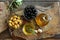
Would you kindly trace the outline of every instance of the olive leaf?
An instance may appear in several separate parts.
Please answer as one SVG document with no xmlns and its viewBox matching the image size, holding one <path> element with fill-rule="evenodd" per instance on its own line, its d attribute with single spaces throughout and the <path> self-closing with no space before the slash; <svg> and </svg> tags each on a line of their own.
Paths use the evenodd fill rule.
<svg viewBox="0 0 60 40">
<path fill-rule="evenodd" d="M 32 34 L 36 34 L 37 33 L 33 30 L 32 29 Z"/>
<path fill-rule="evenodd" d="M 17 9 L 21 4 L 22 6 L 22 0 L 14 0 L 10 3 L 9 8 L 10 10 L 14 10 Z"/>
</svg>

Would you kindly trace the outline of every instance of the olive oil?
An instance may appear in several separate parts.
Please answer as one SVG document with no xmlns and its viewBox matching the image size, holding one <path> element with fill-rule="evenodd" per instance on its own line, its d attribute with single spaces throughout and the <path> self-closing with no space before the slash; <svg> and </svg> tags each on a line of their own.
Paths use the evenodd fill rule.
<svg viewBox="0 0 60 40">
<path fill-rule="evenodd" d="M 41 26 L 42 27 L 48 24 L 49 22 L 49 18 L 47 14 L 42 13 L 38 15 L 35 20 L 36 20 L 37 25 Z"/>
<path fill-rule="evenodd" d="M 23 30 L 22 30 L 25 35 L 30 35 L 35 34 L 35 30 L 34 32 L 35 27 L 31 24 L 30 23 L 26 23 L 23 27 Z"/>
</svg>

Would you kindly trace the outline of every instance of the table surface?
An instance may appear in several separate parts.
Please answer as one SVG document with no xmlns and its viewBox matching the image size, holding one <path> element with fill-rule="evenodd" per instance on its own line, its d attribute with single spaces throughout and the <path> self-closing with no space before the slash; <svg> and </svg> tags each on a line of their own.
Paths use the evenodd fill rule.
<svg viewBox="0 0 60 40">
<path fill-rule="evenodd" d="M 6 30 L 0 34 L 0 40 L 12 40 L 12 38 L 9 33 L 8 29 Z M 60 40 L 60 36 L 58 35 L 54 36 L 56 37 L 46 38 L 41 40 L 55 40 Z M 37 40 L 40 40 L 42 39 L 39 39 Z M 22 39 L 21 38 L 21 40 L 22 40 Z"/>
<path fill-rule="evenodd" d="M 12 40 L 12 38 L 9 33 L 9 30 L 8 29 L 4 31 L 5 32 L 0 33 L 0 40 Z M 60 40 L 60 34 L 56 35 L 54 37 L 42 39 L 42 40 Z M 40 40 L 41 40 L 41 39 L 37 39 Z M 60 6 L 60 3 L 59 4 Z M 59 13 L 60 13 L 60 12 L 59 11 Z M 21 40 L 22 40 L 22 39 L 21 38 Z"/>
</svg>

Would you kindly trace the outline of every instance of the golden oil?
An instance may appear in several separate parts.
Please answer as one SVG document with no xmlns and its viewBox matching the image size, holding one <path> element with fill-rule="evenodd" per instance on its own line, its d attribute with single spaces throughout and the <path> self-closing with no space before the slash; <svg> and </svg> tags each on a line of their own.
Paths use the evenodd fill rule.
<svg viewBox="0 0 60 40">
<path fill-rule="evenodd" d="M 40 14 L 35 18 L 37 25 L 40 25 L 38 26 L 42 27 L 48 24 L 49 22 L 49 18 L 47 14 L 42 13 Z"/>
</svg>

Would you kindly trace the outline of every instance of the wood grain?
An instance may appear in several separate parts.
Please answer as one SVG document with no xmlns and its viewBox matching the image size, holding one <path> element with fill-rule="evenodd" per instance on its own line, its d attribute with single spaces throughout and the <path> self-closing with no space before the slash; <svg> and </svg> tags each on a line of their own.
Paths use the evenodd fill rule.
<svg viewBox="0 0 60 40">
<path fill-rule="evenodd" d="M 43 38 L 51 37 L 57 34 L 60 34 L 60 30 L 59 26 L 60 28 L 59 21 L 60 23 L 59 18 L 60 20 L 59 16 L 60 18 L 59 13 L 59 8 L 57 4 L 57 1 L 54 5 L 54 7 L 44 12 L 45 13 L 51 16 L 52 18 L 52 19 L 49 23 L 48 25 L 43 28 L 41 28 L 45 31 L 41 34 L 39 34 L 27 36 L 22 33 L 20 29 L 18 30 L 14 30 L 12 33 L 17 37 L 23 38 L 29 40 L 31 40 Z M 19 13 L 20 15 L 21 11 L 17 11 L 16 14 Z M 18 31 L 19 31 L 19 32 L 18 33 Z"/>
<path fill-rule="evenodd" d="M 60 11 L 57 9 L 57 10 L 54 9 L 50 11 L 49 12 L 54 12 L 52 13 L 54 15 L 53 13 L 55 13 L 56 16 L 59 18 L 54 18 L 53 20 L 54 20 L 54 22 L 55 22 L 55 19 L 59 19 L 56 22 L 58 22 L 58 23 L 54 23 L 54 25 L 56 25 L 56 27 L 55 26 L 51 28 L 51 30 L 49 29 L 49 31 L 47 31 L 48 34 L 55 34 L 55 33 L 60 34 L 59 32 L 60 32 L 60 25 L 59 24 L 60 24 L 60 21 L 59 20 L 60 20 L 60 18 L 59 17 L 60 17 Z M 10 35 L 8 29 L 2 33 L 0 33 L 0 40 L 12 40 L 11 36 Z M 60 40 L 58 37 L 57 39 L 54 38 L 46 38 L 46 39 L 41 39 L 41 40 Z M 59 12 L 55 13 L 55 11 L 57 11 L 58 10 Z M 51 21 L 51 24 L 53 21 Z M 56 27 L 58 28 L 56 29 Z M 21 38 L 20 40 L 22 40 Z M 39 38 L 38 40 L 40 40 Z M 53 30 L 55 30 L 53 31 Z M 55 7 L 56 8 L 56 7 Z M 48 12 L 47 13 L 48 13 Z M 50 13 L 51 14 L 51 13 Z M 55 17 L 55 16 L 54 16 Z M 58 16 L 59 16 L 59 17 Z M 59 22 L 58 21 L 59 21 Z M 56 24 L 57 24 L 57 25 Z M 55 27 L 55 28 L 54 28 Z M 56 30 L 55 29 L 56 29 Z M 50 31 L 50 32 L 49 31 Z"/>
<path fill-rule="evenodd" d="M 0 33 L 7 29 L 7 25 L 6 27 L 7 24 L 4 22 L 6 21 L 9 14 L 8 9 L 7 11 L 7 6 L 4 2 L 0 2 L 0 8 L 3 10 L 0 10 Z"/>
</svg>

